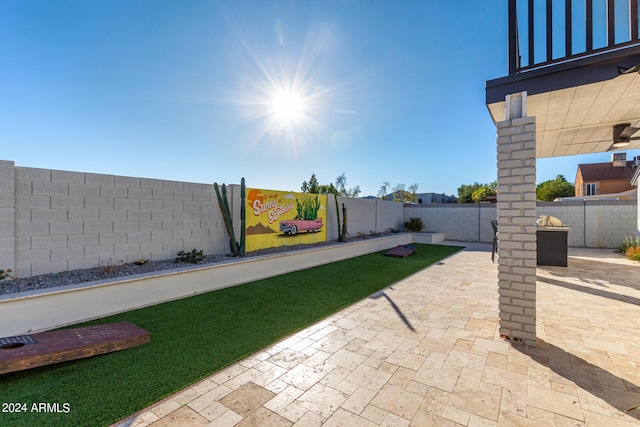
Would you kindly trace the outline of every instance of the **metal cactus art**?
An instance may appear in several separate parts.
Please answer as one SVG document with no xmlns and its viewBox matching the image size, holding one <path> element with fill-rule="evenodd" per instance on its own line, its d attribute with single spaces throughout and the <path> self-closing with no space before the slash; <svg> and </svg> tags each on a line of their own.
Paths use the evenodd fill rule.
<svg viewBox="0 0 640 427">
<path fill-rule="evenodd" d="M 226 185 L 222 183 L 222 190 L 220 191 L 217 183 L 214 183 L 214 186 L 229 238 L 229 242 L 231 251 L 235 257 L 241 256 L 245 256 L 245 247 L 246 233 L 245 229 L 246 225 L 246 209 L 245 205 L 246 193 L 245 179 L 243 177 L 241 180 L 241 238 L 240 243 L 236 241 L 233 225 L 232 215 L 230 210 L 227 196 Z"/>
<path fill-rule="evenodd" d="M 244 176 L 241 180 L 241 236 L 239 246 L 239 256 L 245 256 L 246 226 L 246 188 Z"/>
<path fill-rule="evenodd" d="M 343 218 L 342 225 L 341 225 L 339 209 L 337 196 L 334 192 L 334 195 L 336 210 L 338 230 L 338 242 L 346 242 L 348 233 L 347 228 L 347 209 L 344 203 L 342 203 Z"/>
</svg>

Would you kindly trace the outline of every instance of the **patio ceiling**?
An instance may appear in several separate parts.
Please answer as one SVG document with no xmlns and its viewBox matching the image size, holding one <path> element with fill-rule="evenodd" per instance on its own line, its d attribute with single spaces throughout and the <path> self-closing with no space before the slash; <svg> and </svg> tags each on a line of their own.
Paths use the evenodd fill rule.
<svg viewBox="0 0 640 427">
<path fill-rule="evenodd" d="M 607 61 L 577 62 L 509 76 L 487 82 L 487 106 L 495 123 L 504 120 L 505 108 L 504 98 L 506 94 L 527 91 L 527 116 L 536 116 L 536 158 L 604 152 L 610 150 L 612 145 L 612 127 L 617 124 L 628 123 L 634 127 L 640 127 L 640 72 L 633 71 L 621 75 L 620 70 L 628 69 L 640 64 L 640 53 L 622 58 L 617 56 Z M 632 140 L 629 145 L 619 149 L 640 149 L 640 140 Z M 638 131 L 633 137 L 640 136 Z"/>
</svg>

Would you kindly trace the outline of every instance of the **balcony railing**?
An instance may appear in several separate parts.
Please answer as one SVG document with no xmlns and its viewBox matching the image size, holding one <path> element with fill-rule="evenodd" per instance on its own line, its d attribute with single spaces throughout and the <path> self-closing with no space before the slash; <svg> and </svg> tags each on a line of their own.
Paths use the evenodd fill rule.
<svg viewBox="0 0 640 427">
<path fill-rule="evenodd" d="M 509 75 L 596 55 L 614 50 L 640 45 L 638 26 L 639 15 L 638 0 L 509 0 Z M 524 50 L 524 62 L 521 54 Z"/>
</svg>

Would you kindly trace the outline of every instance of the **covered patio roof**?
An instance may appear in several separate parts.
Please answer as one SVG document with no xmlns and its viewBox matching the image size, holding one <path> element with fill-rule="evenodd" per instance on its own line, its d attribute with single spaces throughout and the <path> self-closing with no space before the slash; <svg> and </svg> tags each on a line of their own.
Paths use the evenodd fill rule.
<svg viewBox="0 0 640 427">
<path fill-rule="evenodd" d="M 640 128 L 640 73 L 633 67 L 640 67 L 640 45 L 603 55 L 512 75 L 486 82 L 487 106 L 494 122 L 505 120 L 505 95 L 527 91 L 527 116 L 536 117 L 536 158 L 605 152 L 612 149 L 613 135 L 613 126 L 626 123 L 633 127 Z M 631 140 L 630 144 L 619 149 L 640 149 L 640 140 Z M 638 131 L 634 136 L 640 136 Z"/>
<path fill-rule="evenodd" d="M 505 120 L 505 96 L 511 94 L 527 92 L 525 116 L 536 118 L 536 158 L 604 152 L 618 148 L 631 149 L 640 148 L 640 140 L 632 140 L 625 147 L 612 147 L 614 125 L 624 125 L 640 129 L 640 41 L 638 0 L 617 1 L 607 0 L 604 12 L 591 0 L 582 3 L 569 0 L 548 0 L 543 2 L 508 0 L 509 60 L 509 75 L 486 82 L 486 103 L 495 123 Z M 594 35 L 603 30 L 605 34 L 604 46 Z M 630 129 L 626 132 L 640 137 L 640 133 Z"/>
</svg>

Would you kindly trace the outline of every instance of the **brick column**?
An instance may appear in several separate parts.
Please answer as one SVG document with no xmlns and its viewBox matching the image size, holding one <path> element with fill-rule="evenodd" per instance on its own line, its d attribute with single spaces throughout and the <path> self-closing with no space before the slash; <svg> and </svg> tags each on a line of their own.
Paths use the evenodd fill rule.
<svg viewBox="0 0 640 427">
<path fill-rule="evenodd" d="M 15 166 L 14 162 L 8 161 L 0 161 L 0 269 L 7 271 L 9 269 L 15 272 Z"/>
<path fill-rule="evenodd" d="M 497 204 L 498 236 L 499 332 L 502 337 L 517 342 L 522 342 L 530 346 L 535 346 L 536 332 L 536 192 L 535 117 L 526 117 L 526 94 L 521 94 L 515 100 L 507 98 L 507 103 L 520 102 L 520 108 L 507 107 L 507 120 L 497 123 L 498 136 L 497 141 L 498 191 Z"/>
</svg>

